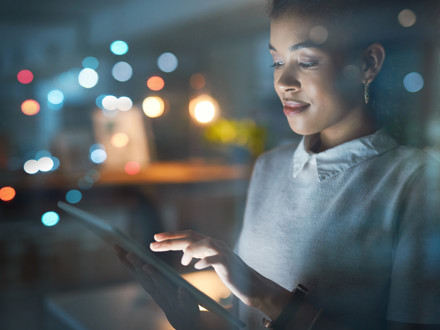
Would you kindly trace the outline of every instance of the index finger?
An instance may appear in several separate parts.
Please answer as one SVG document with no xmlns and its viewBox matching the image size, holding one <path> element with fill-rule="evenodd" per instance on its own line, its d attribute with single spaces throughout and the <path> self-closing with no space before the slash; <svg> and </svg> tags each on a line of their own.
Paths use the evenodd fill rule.
<svg viewBox="0 0 440 330">
<path fill-rule="evenodd" d="M 204 236 L 191 230 L 186 230 L 184 231 L 166 232 L 158 233 L 154 235 L 154 239 L 158 242 L 160 242 L 166 240 L 184 238 L 189 237 L 195 239 L 200 239 L 204 238 Z"/>
<path fill-rule="evenodd" d="M 179 238 L 167 239 L 160 241 L 151 243 L 149 248 L 153 251 L 159 252 L 170 251 L 177 251 L 184 250 L 190 245 L 195 242 L 193 238 L 186 237 L 183 237 Z"/>
</svg>

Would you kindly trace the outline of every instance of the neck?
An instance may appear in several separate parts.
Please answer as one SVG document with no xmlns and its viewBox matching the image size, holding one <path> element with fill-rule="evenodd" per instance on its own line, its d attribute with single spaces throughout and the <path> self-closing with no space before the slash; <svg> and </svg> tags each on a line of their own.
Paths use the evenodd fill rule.
<svg viewBox="0 0 440 330">
<path fill-rule="evenodd" d="M 353 110 L 350 115 L 346 117 L 344 121 L 339 123 L 324 130 L 319 133 L 320 139 L 319 151 L 324 151 L 346 142 L 353 140 L 357 138 L 371 134 L 375 132 L 377 128 L 373 120 L 369 117 L 364 109 Z"/>
</svg>

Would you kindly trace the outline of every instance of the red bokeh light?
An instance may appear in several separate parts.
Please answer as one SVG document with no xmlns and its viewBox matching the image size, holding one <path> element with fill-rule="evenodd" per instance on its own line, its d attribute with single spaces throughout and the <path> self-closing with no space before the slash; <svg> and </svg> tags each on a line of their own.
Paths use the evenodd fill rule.
<svg viewBox="0 0 440 330">
<path fill-rule="evenodd" d="M 134 175 L 138 173 L 139 173 L 140 169 L 140 165 L 138 162 L 134 161 L 129 161 L 131 162 L 127 162 L 124 168 L 125 172 L 129 175 Z"/>
<path fill-rule="evenodd" d="M 34 77 L 32 72 L 28 70 L 22 70 L 17 74 L 17 78 L 20 83 L 25 84 L 29 84 L 31 81 L 32 83 L 33 77 Z"/>
</svg>

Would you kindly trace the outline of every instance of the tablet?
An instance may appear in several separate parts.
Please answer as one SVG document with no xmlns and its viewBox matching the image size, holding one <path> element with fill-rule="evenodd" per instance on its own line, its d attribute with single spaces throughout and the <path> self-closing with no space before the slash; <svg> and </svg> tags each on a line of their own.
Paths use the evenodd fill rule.
<svg viewBox="0 0 440 330">
<path fill-rule="evenodd" d="M 164 276 L 173 283 L 178 286 L 184 287 L 196 300 L 198 304 L 219 316 L 222 317 L 234 325 L 240 327 L 245 327 L 244 323 L 214 300 L 196 288 L 188 282 L 176 271 L 152 252 L 128 236 L 117 228 L 111 225 L 94 215 L 64 202 L 59 201 L 57 206 L 73 216 L 77 220 L 109 244 L 113 246 L 118 245 L 127 251 L 135 253 L 140 258 L 147 263 L 153 266 Z"/>
</svg>

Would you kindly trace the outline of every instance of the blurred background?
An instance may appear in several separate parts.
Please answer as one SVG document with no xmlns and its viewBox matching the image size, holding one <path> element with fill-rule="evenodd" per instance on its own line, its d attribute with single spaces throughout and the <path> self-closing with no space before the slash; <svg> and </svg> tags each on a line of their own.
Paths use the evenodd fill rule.
<svg viewBox="0 0 440 330">
<path fill-rule="evenodd" d="M 259 154 L 280 144 L 299 141 L 300 137 L 291 132 L 273 89 L 271 59 L 268 49 L 269 25 L 264 0 L 198 0 L 176 1 L 129 0 L 59 1 L 5 0 L 0 13 L 0 84 L 0 329 L 170 329 L 161 313 L 116 259 L 112 250 L 56 206 L 57 200 L 65 201 L 98 215 L 144 244 L 150 242 L 154 233 L 165 230 L 192 229 L 225 241 L 232 247 L 240 231 L 247 186 L 253 163 Z M 439 42 L 440 20 L 437 1 L 426 1 L 421 5 L 403 4 L 391 10 L 391 20 L 397 32 L 390 41 L 392 80 L 385 80 L 379 87 L 395 91 L 385 102 L 395 108 L 393 114 L 399 121 L 393 127 L 404 143 L 421 146 L 438 158 L 440 143 Z M 204 291 L 226 305 L 228 293 L 211 272 L 194 273 L 178 266 L 180 255 L 162 254 L 163 258 Z"/>
</svg>

